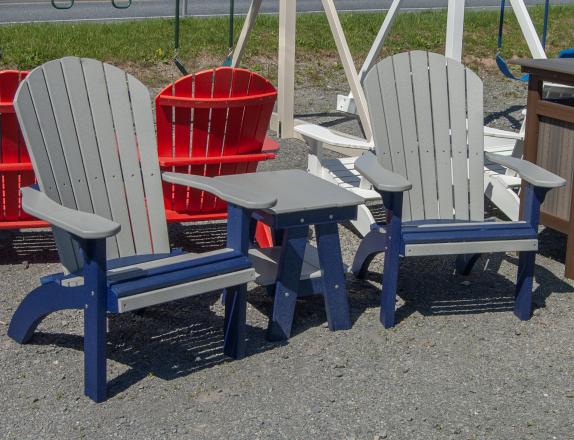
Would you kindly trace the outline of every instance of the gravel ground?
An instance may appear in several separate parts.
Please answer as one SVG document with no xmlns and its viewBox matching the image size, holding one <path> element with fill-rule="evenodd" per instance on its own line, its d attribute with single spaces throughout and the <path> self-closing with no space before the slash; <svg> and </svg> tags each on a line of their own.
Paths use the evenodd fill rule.
<svg viewBox="0 0 574 440">
<path fill-rule="evenodd" d="M 315 297 L 298 303 L 292 339 L 287 344 L 270 344 L 264 338 L 267 319 L 272 304 L 262 288 L 250 287 L 248 317 L 249 333 L 248 356 L 240 361 L 230 361 L 222 356 L 223 311 L 217 293 L 149 309 L 139 314 L 114 315 L 109 318 L 108 371 L 110 400 L 98 405 L 82 396 L 82 313 L 69 310 L 48 316 L 29 345 L 20 346 L 6 337 L 7 323 L 21 299 L 38 284 L 39 277 L 60 270 L 50 233 L 37 231 L 3 236 L 0 245 L 0 388 L 0 437 L 7 439 L 81 438 L 288 439 L 574 439 L 574 298 L 572 282 L 564 279 L 564 236 L 544 229 L 536 269 L 535 302 L 537 307 L 531 321 L 519 322 L 511 312 L 517 263 L 515 255 L 496 255 L 482 258 L 471 276 L 464 278 L 453 273 L 454 258 L 414 258 L 403 261 L 399 283 L 398 326 L 387 331 L 378 323 L 381 258 L 376 258 L 366 281 L 347 278 L 353 323 L 352 330 L 333 333 L 328 330 L 322 301 Z M 490 122 L 499 127 L 517 126 L 520 106 L 524 101 L 524 86 L 496 78 L 486 78 L 486 107 Z M 356 121 L 330 112 L 333 94 L 341 85 L 331 83 L 329 93 L 302 88 L 297 105 L 301 113 L 346 131 L 357 132 Z M 223 244 L 224 230 L 220 223 L 171 228 L 172 242 L 189 250 L 208 250 Z M 261 168 L 304 168 L 307 148 L 298 141 L 283 142 L 280 157 Z M 360 239 L 344 225 L 340 229 L 345 263 L 350 264 Z"/>
</svg>

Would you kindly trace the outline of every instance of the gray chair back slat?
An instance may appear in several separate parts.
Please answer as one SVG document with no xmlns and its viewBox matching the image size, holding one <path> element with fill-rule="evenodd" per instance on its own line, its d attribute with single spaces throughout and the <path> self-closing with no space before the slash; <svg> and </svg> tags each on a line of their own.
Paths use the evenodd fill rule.
<svg viewBox="0 0 574 440">
<path fill-rule="evenodd" d="M 64 79 L 61 84 L 67 88 L 69 96 L 75 97 L 69 101 L 72 115 L 68 120 L 73 122 L 79 145 L 80 159 L 80 166 L 76 167 L 84 173 L 93 210 L 106 218 L 112 218 L 112 213 L 108 197 L 94 125 L 91 113 L 85 110 L 91 107 L 84 72 L 80 58 L 68 57 L 61 60 Z M 118 244 L 118 236 L 107 239 L 107 254 L 112 258 L 119 255 Z M 83 162 L 90 164 L 90 167 L 84 167 Z M 126 235 L 126 231 L 121 231 L 120 236 Z M 57 66 L 57 62 L 52 65 Z"/>
<path fill-rule="evenodd" d="M 36 172 L 36 178 L 43 192 L 56 202 L 62 203 L 54 174 L 52 170 L 50 156 L 49 158 L 41 125 L 36 113 L 36 110 L 28 82 L 23 82 L 18 89 L 18 103 L 15 102 L 15 109 L 18 116 L 21 130 L 27 146 L 33 145 L 37 146 L 36 154 L 30 154 L 31 161 Z M 62 264 L 72 272 L 78 269 L 81 265 L 81 260 L 78 259 L 78 250 L 70 236 L 57 228 L 53 228 L 54 236 Z M 41 167 L 43 171 L 40 174 L 38 171 Z M 24 118 L 19 115 L 26 115 Z"/>
<path fill-rule="evenodd" d="M 117 141 L 111 111 L 103 64 L 98 61 L 85 59 L 81 60 L 84 79 L 88 95 L 89 104 L 94 127 L 95 141 L 98 148 L 99 167 L 102 167 L 104 185 L 106 189 L 106 197 L 110 206 L 111 216 L 114 220 L 123 225 L 130 225 L 130 219 L 119 156 L 117 148 L 111 148 L 103 154 L 108 145 L 115 146 Z M 133 235 L 131 227 L 122 228 L 116 237 L 118 249 L 118 255 L 127 256 L 136 254 Z M 93 183 L 98 184 L 96 178 Z"/>
<path fill-rule="evenodd" d="M 149 93 L 146 87 L 139 81 L 128 75 L 128 85 L 132 103 L 134 123 L 137 139 L 137 146 L 140 154 L 141 170 L 148 212 L 155 215 L 148 215 L 153 249 L 155 253 L 169 252 L 170 248 L 166 227 L 166 220 L 162 187 L 157 184 L 157 179 L 160 175 L 159 163 L 157 157 L 157 146 L 155 136 L 153 121 L 152 109 L 149 103 Z"/>
<path fill-rule="evenodd" d="M 161 253 L 170 251 L 162 197 L 151 105 L 149 93 L 143 84 L 121 70 L 94 60 L 68 57 L 47 63 L 32 71 L 22 83 L 15 97 L 14 104 L 24 137 L 27 143 L 41 190 L 54 200 L 65 206 L 87 212 L 92 212 L 120 223 L 123 229 L 117 236 L 108 240 L 108 258 L 113 258 L 150 253 Z M 81 257 L 73 240 L 62 231 L 54 230 L 62 263 L 72 273 L 82 267 Z"/>
<path fill-rule="evenodd" d="M 483 122 L 482 83 L 478 76 L 458 62 L 440 55 L 419 51 L 413 51 L 396 55 L 382 60 L 368 73 L 364 83 L 370 116 L 373 123 L 373 134 L 379 162 L 385 167 L 406 177 L 414 185 L 403 201 L 403 220 L 444 219 L 483 220 Z"/>
</svg>

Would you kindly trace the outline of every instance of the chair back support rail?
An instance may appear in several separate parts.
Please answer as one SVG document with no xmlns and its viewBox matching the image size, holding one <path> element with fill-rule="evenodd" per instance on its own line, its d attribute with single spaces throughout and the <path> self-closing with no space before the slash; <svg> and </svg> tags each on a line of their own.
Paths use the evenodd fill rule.
<svg viewBox="0 0 574 440">
<path fill-rule="evenodd" d="M 156 116 L 158 135 L 158 151 L 161 170 L 201 175 L 211 177 L 223 175 L 255 172 L 259 161 L 273 159 L 276 154 L 272 151 L 265 151 L 266 135 L 277 93 L 272 84 L 262 76 L 244 69 L 223 67 L 185 76 L 164 88 L 156 97 Z M 184 188 L 164 182 L 164 200 L 168 221 L 208 220 L 226 217 L 226 204 L 220 199 L 202 191 Z"/>
</svg>

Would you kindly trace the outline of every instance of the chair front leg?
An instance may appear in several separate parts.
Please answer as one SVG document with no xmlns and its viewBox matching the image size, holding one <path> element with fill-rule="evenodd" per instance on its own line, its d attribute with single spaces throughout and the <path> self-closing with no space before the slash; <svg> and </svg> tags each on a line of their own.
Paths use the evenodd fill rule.
<svg viewBox="0 0 574 440">
<path fill-rule="evenodd" d="M 532 310 L 532 293 L 536 252 L 528 251 L 524 251 L 519 253 L 519 261 L 515 300 L 514 312 L 517 317 L 522 320 L 526 320 L 530 319 Z M 524 204 L 523 215 L 524 220 L 531 225 L 534 230 L 538 229 L 540 214 L 540 207 L 544 200 L 545 196 L 549 189 L 547 188 L 535 187 L 528 183 L 523 182 L 523 200 Z"/>
<path fill-rule="evenodd" d="M 105 239 L 99 239 L 80 242 L 84 258 L 84 267 L 83 271 L 84 277 L 85 300 L 84 313 L 84 365 L 85 395 L 97 402 L 105 401 L 107 395 L 106 388 L 106 336 L 107 290 L 106 267 L 106 244 Z"/>
<path fill-rule="evenodd" d="M 386 245 L 382 286 L 380 320 L 385 328 L 392 328 L 395 324 L 395 313 L 396 293 L 400 261 L 400 247 L 402 224 L 402 209 L 403 193 L 383 193 L 383 202 L 388 209 L 388 223 L 386 227 Z"/>
</svg>

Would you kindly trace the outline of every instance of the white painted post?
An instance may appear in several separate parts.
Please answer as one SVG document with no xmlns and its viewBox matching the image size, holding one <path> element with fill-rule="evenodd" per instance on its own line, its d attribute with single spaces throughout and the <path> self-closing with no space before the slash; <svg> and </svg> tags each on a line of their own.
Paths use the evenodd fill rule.
<svg viewBox="0 0 574 440">
<path fill-rule="evenodd" d="M 509 0 L 526 41 L 533 58 L 540 59 L 547 59 L 546 55 L 538 34 L 531 19 L 525 4 L 523 0 Z"/>
<path fill-rule="evenodd" d="M 233 51 L 232 64 L 233 67 L 239 67 L 242 58 L 245 50 L 246 45 L 252 29 L 254 25 L 260 9 L 263 0 L 252 0 L 244 23 L 238 40 L 236 46 Z"/>
<path fill-rule="evenodd" d="M 465 0 L 449 0 L 448 3 L 446 40 L 445 51 L 445 56 L 461 62 L 462 56 L 464 25 Z"/>
<path fill-rule="evenodd" d="M 352 56 L 346 40 L 344 34 L 335 5 L 333 0 L 322 0 L 323 6 L 338 50 L 339 56 L 343 65 L 347 80 L 351 88 L 351 92 L 354 97 L 358 115 L 361 121 L 367 140 L 372 139 L 372 130 L 367 108 L 366 98 L 360 82 Z"/>
<path fill-rule="evenodd" d="M 294 134 L 294 98 L 295 76 L 295 56 L 296 34 L 296 0 L 280 0 L 279 17 L 279 44 L 278 67 L 278 102 L 279 134 L 281 138 L 292 138 Z"/>
</svg>

